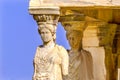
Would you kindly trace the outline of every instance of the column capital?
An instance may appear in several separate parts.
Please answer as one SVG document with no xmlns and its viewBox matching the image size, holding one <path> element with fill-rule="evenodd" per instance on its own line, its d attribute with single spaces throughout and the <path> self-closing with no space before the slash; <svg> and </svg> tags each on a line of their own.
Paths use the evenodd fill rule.
<svg viewBox="0 0 120 80">
<path fill-rule="evenodd" d="M 35 8 L 31 7 L 29 8 L 29 12 L 32 16 L 33 14 L 33 17 L 36 21 L 38 24 L 39 25 L 41 23 L 47 23 L 55 25 L 57 25 L 59 18 L 60 12 L 59 11 L 59 7 L 47 7 L 43 6 L 45 7 L 41 6 L 39 7 L 33 7 Z"/>
<path fill-rule="evenodd" d="M 66 31 L 73 30 L 78 30 L 83 32 L 85 29 L 87 25 L 88 24 L 84 21 L 64 21 L 66 22 L 61 22 L 63 26 Z"/>
</svg>

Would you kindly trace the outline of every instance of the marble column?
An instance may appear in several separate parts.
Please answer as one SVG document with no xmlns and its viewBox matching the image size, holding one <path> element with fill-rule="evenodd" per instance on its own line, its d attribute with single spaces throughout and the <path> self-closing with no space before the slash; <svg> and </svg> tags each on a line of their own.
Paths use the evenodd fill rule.
<svg viewBox="0 0 120 80">
<path fill-rule="evenodd" d="M 96 21 L 92 21 L 90 22 L 89 22 L 87 27 L 84 32 L 83 41 L 83 45 L 84 49 L 85 49 L 91 52 L 93 59 L 93 64 L 94 76 L 94 80 L 106 80 L 106 75 L 105 60 L 105 50 L 103 46 L 100 46 L 100 41 L 101 43 L 99 33 L 100 33 L 99 30 L 99 26 L 105 24 L 104 22 Z"/>
<path fill-rule="evenodd" d="M 118 79 L 116 80 L 120 80 L 120 25 L 118 25 L 116 33 L 116 38 L 115 39 L 116 45 L 115 49 L 116 48 L 115 50 L 117 51 L 117 54 L 114 54 L 117 56 L 115 57 L 116 63 L 116 70 L 118 71 L 115 71 L 119 74 L 117 75 Z"/>
<path fill-rule="evenodd" d="M 109 24 L 104 22 L 98 22 L 96 23 L 96 22 L 91 23 L 92 24 L 87 27 L 88 29 L 86 29 L 86 31 L 83 33 L 87 35 L 84 35 L 85 38 L 84 39 L 83 41 L 85 41 L 86 43 L 83 43 L 83 44 L 85 47 L 89 47 L 87 48 L 88 49 L 92 48 L 92 45 L 93 47 L 96 48 L 96 53 L 95 53 L 95 50 L 93 50 L 93 53 L 95 53 L 94 58 L 93 59 L 96 58 L 96 61 L 95 60 L 96 64 L 98 64 L 98 65 L 95 65 L 97 67 L 98 66 L 99 68 L 98 68 L 98 71 L 100 70 L 101 73 L 97 72 L 95 75 L 96 75 L 95 77 L 96 77 L 97 80 L 99 80 L 100 78 L 99 76 L 97 76 L 98 73 L 98 75 L 100 74 L 103 75 L 103 72 L 104 72 L 104 75 L 106 75 L 106 80 L 115 80 L 115 76 L 114 73 L 115 71 L 114 71 L 115 67 L 114 67 L 114 59 L 113 59 L 114 57 L 113 57 L 113 54 L 112 54 L 113 52 L 112 52 L 112 44 L 113 44 L 113 39 L 114 39 L 115 33 L 116 32 L 116 27 L 117 27 L 116 24 Z M 101 50 L 101 49 L 98 48 L 102 48 L 103 51 L 103 53 L 102 53 L 102 51 L 98 51 Z M 92 34 L 89 34 L 89 33 L 91 31 Z M 92 30 L 92 28 L 94 27 L 94 29 Z M 101 76 L 101 80 L 103 80 Z M 99 62 L 102 64 L 100 65 Z M 95 25 L 96 25 L 96 28 L 95 28 Z M 100 60 L 100 58 L 102 59 Z M 101 68 L 103 68 L 102 70 Z M 103 72 L 101 72 L 103 70 Z M 99 79 L 97 79 L 98 77 Z M 91 35 L 94 34 L 94 35 Z M 88 36 L 88 37 L 85 37 Z M 96 71 L 97 69 L 95 70 Z M 89 30 L 87 31 L 87 30 Z M 89 38 L 87 39 L 87 38 Z M 96 53 L 98 53 L 96 54 Z M 96 56 L 96 55 L 98 55 Z M 103 65 L 103 64 L 105 64 Z M 100 67 L 100 66 L 102 66 Z M 105 68 L 105 67 L 107 67 Z M 105 69 L 107 69 L 105 70 Z M 94 25 L 94 26 L 93 25 Z M 91 29 L 90 28 L 91 28 Z M 98 49 L 98 50 L 97 49 Z M 104 54 L 103 53 L 104 53 Z M 100 61 L 99 61 L 100 60 Z M 100 61 L 101 61 L 101 62 Z M 101 70 L 100 69 L 101 69 Z M 114 75 L 114 76 L 113 75 Z"/>
</svg>

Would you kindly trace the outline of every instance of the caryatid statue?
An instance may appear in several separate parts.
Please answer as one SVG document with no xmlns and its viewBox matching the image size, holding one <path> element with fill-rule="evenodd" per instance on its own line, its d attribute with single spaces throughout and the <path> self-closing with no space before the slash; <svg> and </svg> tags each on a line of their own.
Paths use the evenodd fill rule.
<svg viewBox="0 0 120 80">
<path fill-rule="evenodd" d="M 69 72 L 68 76 L 63 80 L 94 80 L 93 73 L 93 62 L 92 58 L 91 53 L 87 51 L 82 48 L 82 39 L 83 33 L 81 31 L 73 30 L 68 30 L 66 36 L 67 34 L 67 38 L 71 47 L 71 49 L 69 51 Z"/>
<path fill-rule="evenodd" d="M 50 16 L 48 16 L 42 15 L 44 16 L 39 16 L 42 17 L 41 20 L 42 18 L 47 22 L 39 22 L 39 21 L 37 22 L 39 26 L 38 29 L 38 31 L 40 35 L 43 42 L 43 45 L 38 46 L 36 52 L 34 59 L 34 71 L 33 80 L 63 80 L 63 78 L 62 76 L 64 76 L 68 75 L 68 73 L 69 59 L 67 51 L 61 46 L 57 45 L 55 42 L 56 36 L 56 32 L 57 24 L 55 24 L 56 22 L 51 20 Z M 47 19 L 44 19 L 45 18 Z"/>
</svg>

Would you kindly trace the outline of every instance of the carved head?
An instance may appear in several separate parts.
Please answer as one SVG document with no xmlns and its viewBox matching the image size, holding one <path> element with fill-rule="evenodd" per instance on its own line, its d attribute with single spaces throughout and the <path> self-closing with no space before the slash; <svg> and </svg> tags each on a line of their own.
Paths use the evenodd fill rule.
<svg viewBox="0 0 120 80">
<path fill-rule="evenodd" d="M 68 31 L 66 35 L 70 45 L 72 49 L 78 49 L 82 48 L 82 39 L 83 35 L 82 31 L 72 30 L 70 31 Z"/>
<path fill-rule="evenodd" d="M 51 24 L 43 23 L 39 25 L 38 31 L 41 36 L 41 37 L 43 41 L 44 42 L 48 42 L 52 40 L 55 40 L 56 38 L 56 26 Z"/>
</svg>

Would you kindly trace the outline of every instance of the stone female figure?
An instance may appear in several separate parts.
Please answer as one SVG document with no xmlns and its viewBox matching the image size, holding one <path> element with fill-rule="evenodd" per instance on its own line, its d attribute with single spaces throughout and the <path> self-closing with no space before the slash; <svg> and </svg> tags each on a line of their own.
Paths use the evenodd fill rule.
<svg viewBox="0 0 120 80">
<path fill-rule="evenodd" d="M 82 45 L 82 32 L 78 31 L 70 31 L 68 32 L 67 33 L 67 38 L 71 47 L 70 51 L 69 52 L 69 73 L 68 77 L 65 78 L 65 80 L 93 80 L 93 63 L 91 54 L 87 51 L 85 50 L 83 50 Z"/>
<path fill-rule="evenodd" d="M 43 45 L 37 47 L 37 48 L 34 60 L 34 71 L 33 80 L 63 80 L 62 77 L 62 75 L 67 75 L 68 73 L 68 56 L 67 52 L 63 47 L 56 44 L 55 45 L 55 40 L 56 36 L 55 38 L 56 34 L 55 36 L 56 32 L 55 34 L 56 30 L 56 26 L 53 25 L 48 23 L 48 24 L 46 23 L 44 24 L 42 24 L 40 25 L 38 30 L 41 36 L 43 43 Z"/>
</svg>

